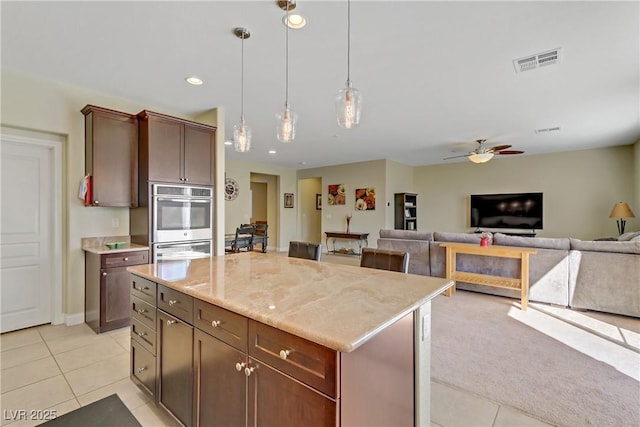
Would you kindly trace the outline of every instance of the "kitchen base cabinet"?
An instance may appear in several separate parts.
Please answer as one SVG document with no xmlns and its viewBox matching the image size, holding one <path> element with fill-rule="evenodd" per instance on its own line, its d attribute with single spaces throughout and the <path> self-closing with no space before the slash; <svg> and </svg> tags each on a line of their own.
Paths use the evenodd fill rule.
<svg viewBox="0 0 640 427">
<path fill-rule="evenodd" d="M 157 316 L 157 338 L 158 342 L 157 367 L 157 396 L 159 405 L 183 425 L 187 427 L 192 427 L 193 403 L 192 399 L 193 383 L 193 327 L 177 318 L 158 309 Z"/>
<path fill-rule="evenodd" d="M 194 425 L 198 427 L 233 426 L 244 426 L 246 422 L 247 380 L 244 370 L 246 363 L 246 355 L 221 341 L 195 328 L 194 335 Z"/>
<path fill-rule="evenodd" d="M 139 251 L 101 254 L 86 251 L 85 260 L 85 321 L 96 333 L 100 333 L 127 326 L 130 318 L 130 293 L 129 289 L 130 275 L 126 270 L 127 266 L 146 264 L 148 260 L 148 251 Z"/>
<path fill-rule="evenodd" d="M 156 304 L 157 284 L 137 276 L 130 276 L 130 302 L 131 323 L 130 378 L 136 384 L 155 401 L 157 384 L 156 365 L 156 325 L 157 315 Z"/>
</svg>

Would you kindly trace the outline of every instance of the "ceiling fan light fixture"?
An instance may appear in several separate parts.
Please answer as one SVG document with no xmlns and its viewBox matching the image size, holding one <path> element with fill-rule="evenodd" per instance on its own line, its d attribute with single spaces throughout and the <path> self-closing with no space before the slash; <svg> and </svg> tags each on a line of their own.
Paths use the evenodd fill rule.
<svg viewBox="0 0 640 427">
<path fill-rule="evenodd" d="M 493 153 L 475 153 L 468 156 L 469 160 L 474 163 L 478 164 L 483 163 L 485 163 L 492 159 L 494 155 Z"/>
</svg>

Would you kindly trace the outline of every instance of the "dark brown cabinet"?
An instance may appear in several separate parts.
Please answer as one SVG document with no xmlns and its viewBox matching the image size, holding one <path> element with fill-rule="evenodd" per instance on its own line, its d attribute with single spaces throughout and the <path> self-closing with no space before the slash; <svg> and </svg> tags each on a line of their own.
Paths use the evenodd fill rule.
<svg viewBox="0 0 640 427">
<path fill-rule="evenodd" d="M 158 342 L 157 365 L 157 398 L 160 405 L 184 426 L 191 427 L 193 410 L 192 396 L 193 386 L 193 327 L 187 323 L 158 309 L 157 316 L 157 338 Z"/>
<path fill-rule="evenodd" d="M 138 195 L 138 122 L 136 116 L 87 104 L 81 111 L 85 117 L 85 174 L 89 174 L 92 178 L 91 205 L 107 207 L 137 207 Z"/>
<path fill-rule="evenodd" d="M 144 110 L 138 114 L 140 130 L 140 162 L 139 166 L 141 193 L 149 181 L 156 182 L 179 183 L 203 185 L 214 185 L 215 127 Z"/>
<path fill-rule="evenodd" d="M 129 289 L 130 275 L 125 269 L 129 266 L 148 263 L 148 250 L 103 254 L 98 254 L 91 252 L 86 252 L 85 261 L 85 321 L 96 333 L 100 333 L 128 325 L 130 317 L 130 293 Z"/>
<path fill-rule="evenodd" d="M 136 384 L 155 401 L 156 393 L 156 364 L 157 344 L 156 323 L 157 317 L 156 302 L 157 284 L 141 277 L 131 275 L 129 280 L 131 293 L 131 349 L 130 376 L 132 380 Z"/>
<path fill-rule="evenodd" d="M 395 229 L 408 230 L 417 230 L 417 194 L 409 193 L 397 193 L 394 195 L 395 217 Z"/>
</svg>

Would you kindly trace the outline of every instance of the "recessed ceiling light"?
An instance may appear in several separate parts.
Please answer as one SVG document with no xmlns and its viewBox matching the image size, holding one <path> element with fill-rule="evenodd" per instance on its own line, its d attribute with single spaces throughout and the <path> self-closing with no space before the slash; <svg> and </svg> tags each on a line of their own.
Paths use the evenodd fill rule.
<svg viewBox="0 0 640 427">
<path fill-rule="evenodd" d="M 203 80 L 196 76 L 190 76 L 185 78 L 185 81 L 192 85 L 201 85 L 203 84 Z"/>
<path fill-rule="evenodd" d="M 276 154 L 276 150 L 269 150 L 268 153 L 271 154 Z"/>
<path fill-rule="evenodd" d="M 288 21 L 286 14 L 283 18 L 282 21 L 284 25 L 288 25 L 289 28 L 294 29 L 299 29 L 303 28 L 306 24 L 306 20 L 303 15 L 297 14 L 289 14 Z"/>
<path fill-rule="evenodd" d="M 298 163 L 301 165 L 305 165 L 308 163 L 306 161 L 302 161 Z"/>
</svg>

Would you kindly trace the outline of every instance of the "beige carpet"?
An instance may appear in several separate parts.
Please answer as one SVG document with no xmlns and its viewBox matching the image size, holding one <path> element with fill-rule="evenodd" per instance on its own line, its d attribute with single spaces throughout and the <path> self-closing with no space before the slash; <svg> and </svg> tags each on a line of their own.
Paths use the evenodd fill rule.
<svg viewBox="0 0 640 427">
<path fill-rule="evenodd" d="M 557 426 L 640 426 L 640 321 L 634 318 L 568 310 L 541 304 L 532 304 L 526 312 L 521 311 L 516 300 L 469 292 L 459 291 L 452 297 L 437 296 L 432 303 L 432 377 L 437 381 L 470 391 L 501 404 L 509 405 L 542 420 Z"/>
</svg>

